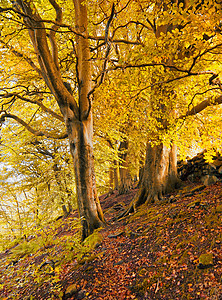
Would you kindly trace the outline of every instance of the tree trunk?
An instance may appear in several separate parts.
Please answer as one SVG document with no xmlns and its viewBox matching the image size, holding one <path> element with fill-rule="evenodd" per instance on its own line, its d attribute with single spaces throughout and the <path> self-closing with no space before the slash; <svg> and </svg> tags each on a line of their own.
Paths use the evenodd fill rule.
<svg viewBox="0 0 222 300">
<path fill-rule="evenodd" d="M 76 140 L 74 144 L 71 140 L 70 147 L 71 153 L 73 157 L 74 163 L 76 181 L 78 204 L 79 214 L 81 219 L 82 227 L 82 239 L 84 239 L 92 233 L 96 229 L 100 227 L 105 223 L 102 210 L 99 201 L 97 194 L 95 176 L 93 155 L 92 142 L 91 136 L 88 134 L 92 131 L 90 129 L 91 125 L 91 121 L 87 120 L 83 122 L 77 121 L 73 129 L 76 133 Z"/>
<path fill-rule="evenodd" d="M 114 189 L 117 190 L 119 185 L 118 172 L 118 163 L 115 159 L 114 161 L 114 166 L 113 170 L 114 174 Z"/>
<path fill-rule="evenodd" d="M 156 71 L 152 79 L 153 85 L 151 91 L 151 97 L 150 104 L 152 108 L 151 116 L 156 120 L 156 131 L 149 135 L 151 136 L 151 141 L 147 142 L 146 157 L 142 177 L 139 184 L 139 190 L 132 201 L 128 210 L 124 214 L 124 215 L 135 211 L 137 207 L 144 203 L 157 202 L 162 199 L 163 195 L 172 191 L 179 186 L 180 182 L 177 175 L 177 148 L 173 141 L 171 147 L 166 147 L 161 140 L 161 135 L 167 132 L 169 124 L 169 116 L 175 116 L 175 108 L 172 100 L 175 96 L 172 87 L 168 86 L 163 82 L 166 80 L 164 73 Z M 163 24 L 165 25 L 157 26 L 155 34 L 157 39 L 160 38 L 161 34 L 165 34 L 176 28 L 176 25 L 172 26 L 172 24 Z M 163 5 L 163 10 L 167 10 L 167 5 L 161 2 L 158 4 Z M 173 65 L 173 57 L 166 62 Z M 158 76 L 157 81 L 155 80 L 155 76 Z M 173 76 L 173 74 L 167 76 Z"/>
<path fill-rule="evenodd" d="M 93 133 L 92 112 L 92 108 L 90 92 L 92 91 L 91 59 L 88 39 L 87 22 L 87 12 L 86 5 L 84 0 L 73 0 L 75 11 L 75 18 L 76 42 L 75 46 L 76 60 L 76 74 L 78 85 L 78 102 L 73 96 L 69 84 L 64 82 L 60 70 L 58 55 L 58 49 L 56 41 L 56 33 L 62 23 L 62 18 L 63 14 L 62 9 L 56 1 L 49 1 L 56 13 L 56 21 L 47 33 L 44 22 L 37 10 L 32 1 L 22 0 L 17 0 L 16 3 L 20 8 L 28 17 L 23 19 L 28 28 L 31 41 L 34 47 L 38 60 L 40 68 L 40 73 L 57 101 L 65 122 L 70 145 L 70 150 L 74 161 L 74 165 L 78 200 L 78 207 L 82 225 L 82 239 L 84 239 L 96 229 L 104 224 L 104 219 L 101 207 L 97 196 L 94 167 L 92 143 Z"/>
<path fill-rule="evenodd" d="M 148 203 L 159 202 L 162 198 L 164 194 L 172 192 L 175 188 L 179 187 L 180 183 L 177 174 L 177 152 L 175 143 L 169 149 L 161 143 L 154 146 L 149 143 L 147 145 L 145 165 L 144 167 L 143 174 L 138 192 L 137 193 L 131 203 L 128 210 L 120 216 L 135 212 L 138 207 L 144 203 Z"/>
<path fill-rule="evenodd" d="M 139 192 L 134 203 L 135 208 L 142 204 L 146 202 L 156 202 L 162 199 L 163 195 L 172 191 L 178 186 L 179 182 L 177 174 L 176 146 L 173 144 L 169 149 L 161 143 L 161 144 L 153 146 L 149 143 L 147 144 L 146 159 L 143 175 Z"/>
<path fill-rule="evenodd" d="M 127 155 L 128 153 L 128 142 L 129 141 L 125 140 L 120 143 L 119 152 L 120 150 L 119 158 L 120 156 L 120 165 L 119 169 L 120 181 L 118 189 L 119 193 L 119 194 L 123 194 L 129 191 L 129 190 L 132 186 L 132 179 L 128 169 Z"/>
<path fill-rule="evenodd" d="M 114 190 L 114 171 L 113 167 L 110 167 L 109 170 L 109 194 L 112 194 Z"/>
<path fill-rule="evenodd" d="M 109 171 L 109 194 L 112 194 L 114 190 L 118 190 L 119 183 L 118 182 L 118 171 L 117 167 L 118 165 L 116 160 L 114 160 L 113 165 L 115 166 L 110 166 Z"/>
</svg>

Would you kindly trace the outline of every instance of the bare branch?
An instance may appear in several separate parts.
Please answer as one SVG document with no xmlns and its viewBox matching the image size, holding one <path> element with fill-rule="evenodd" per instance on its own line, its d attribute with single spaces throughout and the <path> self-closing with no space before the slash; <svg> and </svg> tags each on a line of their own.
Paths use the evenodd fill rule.
<svg viewBox="0 0 222 300">
<path fill-rule="evenodd" d="M 46 136 L 47 138 L 56 139 L 63 139 L 67 138 L 67 133 L 64 133 L 60 135 L 54 135 L 50 133 L 45 132 L 36 130 L 30 126 L 30 125 L 20 118 L 18 116 L 4 112 L 0 112 L 2 113 L 0 120 L 0 121 L 2 124 L 5 120 L 5 118 L 9 118 L 13 119 L 17 122 L 23 126 L 30 132 L 36 136 Z"/>
<path fill-rule="evenodd" d="M 185 116 L 181 116 L 180 118 L 184 118 L 183 117 L 195 115 L 199 113 L 205 109 L 206 107 L 211 106 L 222 104 L 222 95 L 215 98 L 211 97 L 210 99 L 202 101 L 202 102 L 198 104 L 190 110 L 188 110 Z"/>
<path fill-rule="evenodd" d="M 105 29 L 105 41 L 107 44 L 108 40 L 108 34 L 110 25 L 114 16 L 115 11 L 115 7 L 113 2 L 110 18 L 109 16 L 109 18 Z"/>
<path fill-rule="evenodd" d="M 109 16 L 109 18 L 105 29 L 105 43 L 107 43 L 107 47 L 104 60 L 102 71 L 100 75 L 100 79 L 99 81 L 87 95 L 90 104 L 90 96 L 95 90 L 95 89 L 101 85 L 104 79 L 105 75 L 107 72 L 106 68 L 107 66 L 109 55 L 111 48 L 111 44 L 108 37 L 109 29 L 111 23 L 114 16 L 115 11 L 115 7 L 113 2 L 110 18 Z"/>
<path fill-rule="evenodd" d="M 57 44 L 55 40 L 55 36 L 56 32 L 59 28 L 62 23 L 62 10 L 60 6 L 53 0 L 49 0 L 49 1 L 54 8 L 56 12 L 56 24 L 53 24 L 53 25 L 50 32 L 49 37 L 52 49 L 52 56 L 56 65 L 57 69 L 59 70 L 58 50 Z"/>
<path fill-rule="evenodd" d="M 43 101 L 33 100 L 32 100 L 23 96 L 22 96 L 17 93 L 7 93 L 5 94 L 0 94 L 0 97 L 5 98 L 16 97 L 21 100 L 26 102 L 38 105 L 44 112 L 48 113 L 52 116 L 61 121 L 64 122 L 64 118 L 63 117 L 44 105 L 42 102 Z"/>
<path fill-rule="evenodd" d="M 25 60 L 32 68 L 34 70 L 41 76 L 42 76 L 42 72 L 41 71 L 30 58 L 23 53 L 20 52 L 14 49 L 13 46 L 10 45 L 2 40 L 0 40 L 0 44 L 1 43 L 16 56 L 21 58 Z"/>
</svg>

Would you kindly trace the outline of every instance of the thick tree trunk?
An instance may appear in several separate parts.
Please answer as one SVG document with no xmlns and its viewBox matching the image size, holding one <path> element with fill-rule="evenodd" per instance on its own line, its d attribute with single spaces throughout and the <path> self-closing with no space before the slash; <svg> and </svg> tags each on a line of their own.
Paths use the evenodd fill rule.
<svg viewBox="0 0 222 300">
<path fill-rule="evenodd" d="M 153 83 L 151 100 L 150 103 L 153 110 L 151 115 L 155 118 L 158 124 L 156 128 L 156 133 L 153 134 L 153 143 L 148 142 L 147 145 L 145 165 L 143 170 L 142 177 L 140 181 L 139 190 L 132 202 L 127 212 L 127 213 L 135 211 L 135 209 L 143 203 L 156 202 L 162 199 L 163 195 L 172 191 L 179 185 L 179 180 L 177 174 L 177 149 L 175 143 L 168 149 L 159 139 L 159 137 L 164 130 L 166 133 L 169 125 L 168 117 L 175 114 L 175 108 L 172 100 L 174 96 L 173 90 L 168 86 L 160 82 L 165 82 L 165 75 L 160 71 L 158 81 L 161 83 L 159 84 L 154 80 L 155 76 L 152 78 Z M 157 39 L 160 38 L 161 34 L 166 34 L 176 28 L 176 25 L 168 24 L 163 24 L 165 25 L 157 26 L 155 34 Z M 161 2 L 157 5 L 161 5 L 163 10 L 167 10 L 167 5 Z M 168 59 L 168 63 L 173 64 L 173 58 Z"/>
<path fill-rule="evenodd" d="M 143 203 L 148 202 L 156 202 L 162 199 L 163 195 L 172 191 L 178 186 L 179 180 L 177 175 L 177 171 L 176 146 L 172 145 L 169 149 L 161 143 L 157 145 L 153 146 L 150 144 L 147 145 L 146 160 L 142 179 L 139 192 L 134 202 L 134 207 L 137 207 Z"/>
<path fill-rule="evenodd" d="M 169 149 L 161 143 L 154 146 L 149 143 L 147 144 L 146 159 L 143 174 L 138 192 L 137 193 L 131 203 L 128 210 L 124 214 L 132 213 L 141 205 L 145 203 L 149 203 L 158 202 L 163 198 L 164 194 L 169 193 L 180 185 L 180 181 L 177 175 L 177 155 L 176 146 L 174 143 Z"/>
<path fill-rule="evenodd" d="M 67 118 L 67 125 L 71 154 L 73 155 L 78 201 L 78 207 L 82 225 L 82 239 L 84 240 L 88 236 L 96 229 L 100 227 L 105 223 L 103 214 L 97 194 L 94 166 L 93 145 L 92 141 L 93 139 L 92 102 L 90 95 L 92 88 L 91 61 L 90 51 L 88 39 L 87 24 L 87 10 L 83 0 L 73 0 L 75 9 L 76 29 L 81 35 L 76 35 L 77 61 L 78 59 L 77 70 L 77 74 L 79 94 L 79 114 L 78 118 L 71 119 Z"/>
<path fill-rule="evenodd" d="M 36 52 L 40 68 L 40 73 L 54 96 L 59 106 L 65 122 L 70 145 L 70 150 L 73 157 L 76 181 L 79 213 L 82 224 L 82 239 L 84 239 L 97 228 L 104 224 L 104 219 L 97 195 L 93 159 L 92 140 L 93 136 L 92 107 L 90 93 L 92 89 L 91 60 L 87 27 L 87 12 L 86 5 L 84 0 L 73 0 L 75 11 L 75 19 L 76 41 L 75 45 L 76 61 L 76 76 L 78 84 L 78 102 L 73 96 L 68 84 L 64 82 L 60 70 L 57 45 L 56 40 L 56 32 L 62 23 L 62 18 L 63 14 L 62 9 L 56 1 L 50 1 L 56 13 L 56 21 L 49 32 L 46 32 L 44 22 L 34 5 L 32 1 L 22 0 L 17 0 L 16 3 L 24 13 L 28 16 L 24 21 L 29 31 L 31 41 Z"/>
<path fill-rule="evenodd" d="M 76 134 L 75 139 L 75 143 L 71 138 L 70 147 L 71 153 L 73 157 L 74 163 L 76 182 L 79 214 L 81 219 L 82 229 L 82 238 L 83 240 L 88 236 L 96 229 L 104 225 L 105 221 L 104 220 L 103 213 L 99 201 L 97 194 L 96 187 L 93 153 L 92 144 L 92 140 L 90 134 L 91 131 L 89 127 L 91 127 L 90 120 L 83 121 L 85 122 L 77 121 L 73 125 L 72 132 L 74 131 Z"/>
</svg>

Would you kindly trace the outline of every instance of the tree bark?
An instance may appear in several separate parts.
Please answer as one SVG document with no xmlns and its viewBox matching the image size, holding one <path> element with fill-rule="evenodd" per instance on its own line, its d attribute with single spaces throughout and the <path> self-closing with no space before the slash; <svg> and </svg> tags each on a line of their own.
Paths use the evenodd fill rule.
<svg viewBox="0 0 222 300">
<path fill-rule="evenodd" d="M 113 170 L 114 176 L 114 189 L 117 190 L 119 185 L 118 172 L 118 163 L 115 159 L 114 161 L 114 166 Z"/>
<path fill-rule="evenodd" d="M 168 149 L 162 142 L 154 146 L 151 143 L 147 143 L 146 157 L 145 164 L 142 177 L 140 184 L 139 189 L 132 201 L 127 211 L 124 212 L 120 217 L 127 214 L 135 212 L 137 208 L 141 205 L 145 203 L 151 203 L 158 202 L 163 199 L 164 194 L 172 192 L 175 188 L 179 187 L 180 183 L 177 174 L 177 152 L 176 145 L 172 144 Z"/>
<path fill-rule="evenodd" d="M 24 18 L 24 22 L 27 26 L 32 44 L 36 52 L 42 76 L 55 98 L 59 106 L 65 122 L 70 146 L 70 151 L 73 157 L 76 183 L 77 188 L 78 208 L 82 226 L 82 238 L 83 240 L 96 229 L 105 223 L 102 210 L 97 196 L 92 142 L 93 134 L 92 109 L 90 95 L 92 88 L 90 50 L 88 41 L 87 22 L 87 12 L 86 5 L 83 5 L 84 0 L 73 0 L 75 11 L 76 30 L 78 33 L 76 36 L 76 65 L 77 63 L 76 73 L 78 84 L 78 90 L 79 98 L 77 103 L 66 83 L 63 82 L 62 76 L 59 68 L 58 53 L 58 48 L 56 42 L 56 32 L 62 22 L 62 9 L 55 0 L 49 0 L 56 13 L 56 21 L 49 32 L 48 39 L 43 20 L 31 1 L 23 0 L 16 0 L 17 4 L 20 8 L 30 18 Z M 50 41 L 50 46 L 47 42 Z"/>
<path fill-rule="evenodd" d="M 118 172 L 118 163 L 115 159 L 112 166 L 110 166 L 109 171 L 109 194 L 112 194 L 114 190 L 118 190 L 119 185 Z"/>
<path fill-rule="evenodd" d="M 161 141 L 160 137 L 162 133 L 167 132 L 169 124 L 168 119 L 169 115 L 174 116 L 175 114 L 175 108 L 170 99 L 174 97 L 173 90 L 164 84 L 156 84 L 155 80 L 155 76 L 159 75 L 158 82 L 164 82 L 164 74 L 156 72 L 152 79 L 153 85 L 151 92 L 151 97 L 150 104 L 152 108 L 152 116 L 157 121 L 156 130 L 151 136 L 151 141 L 147 141 L 146 157 L 142 177 L 139 184 L 139 190 L 132 201 L 127 211 L 122 214 L 123 215 L 134 212 L 138 207 L 144 203 L 157 202 L 162 199 L 163 195 L 172 191 L 179 186 L 180 182 L 177 173 L 177 148 L 173 141 L 169 148 Z M 156 39 L 160 38 L 162 34 L 166 34 L 176 28 L 176 25 L 169 24 L 165 24 L 157 27 L 155 32 Z M 167 10 L 167 4 L 161 2 L 157 4 L 164 10 Z M 173 65 L 173 58 L 167 60 L 169 64 Z"/>
<path fill-rule="evenodd" d="M 142 180 L 140 188 L 141 190 L 133 206 L 136 207 L 145 202 L 156 202 L 162 199 L 163 195 L 172 191 L 177 187 L 179 182 L 177 174 L 177 170 L 176 147 L 174 143 L 169 149 L 161 143 L 157 145 L 153 146 L 149 142 L 147 145 L 146 158 Z"/>
<path fill-rule="evenodd" d="M 121 141 L 119 149 L 120 153 L 119 155 L 120 159 L 119 173 L 120 179 L 119 185 L 118 189 L 120 195 L 121 194 L 127 193 L 132 186 L 132 180 L 131 176 L 129 172 L 127 158 L 128 160 L 127 154 L 128 156 L 128 141 L 126 140 L 122 140 L 124 141 Z"/>
<path fill-rule="evenodd" d="M 75 174 L 77 191 L 78 207 L 82 225 L 82 238 L 83 240 L 88 236 L 96 229 L 104 225 L 104 219 L 103 214 L 97 194 L 96 185 L 94 166 L 93 154 L 93 150 L 91 142 L 91 137 L 89 134 L 91 127 L 91 123 L 88 119 L 83 122 L 77 120 L 76 124 L 72 128 L 76 134 L 75 135 L 75 143 L 71 142 L 70 147 L 71 153 L 73 157 L 74 163 Z"/>
</svg>

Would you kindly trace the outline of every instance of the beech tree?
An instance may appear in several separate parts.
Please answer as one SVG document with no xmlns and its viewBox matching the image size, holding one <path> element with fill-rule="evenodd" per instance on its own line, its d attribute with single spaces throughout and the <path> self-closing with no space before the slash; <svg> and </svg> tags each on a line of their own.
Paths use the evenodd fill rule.
<svg viewBox="0 0 222 300">
<path fill-rule="evenodd" d="M 180 120 L 185 121 L 188 116 L 193 116 L 201 112 L 209 106 L 221 104 L 221 85 L 219 77 L 220 68 L 205 63 L 214 57 L 214 50 L 221 48 L 221 41 L 219 32 L 221 11 L 219 3 L 212 1 L 206 4 L 200 1 L 193 2 L 187 1 L 174 1 L 170 3 L 161 2 L 157 1 L 154 5 L 150 3 L 150 16 L 146 19 L 153 31 L 153 38 L 156 46 L 155 57 L 152 58 L 156 63 L 156 68 L 152 70 L 150 89 L 150 97 L 151 115 L 154 125 L 150 132 L 147 144 L 145 165 L 139 191 L 133 200 L 127 212 L 128 213 L 134 211 L 136 207 L 146 202 L 155 202 L 161 200 L 164 194 L 168 193 L 175 189 L 180 183 L 177 174 L 177 148 L 176 144 L 179 144 L 177 130 L 182 126 Z M 179 92 L 178 85 L 178 81 L 183 86 L 185 77 L 194 77 L 190 80 L 186 78 L 186 84 L 191 83 L 192 91 L 190 91 L 191 96 L 191 102 L 186 106 L 183 95 Z M 196 84 L 200 89 L 199 76 L 206 76 L 205 83 L 206 88 L 202 85 L 203 92 L 193 94 Z M 211 95 L 199 102 L 193 101 L 199 95 L 204 95 L 208 93 Z M 145 62 L 138 67 L 147 67 L 153 64 Z M 214 12 L 214 20 L 210 19 L 209 12 Z M 197 27 L 198 22 L 202 24 L 207 23 L 202 27 Z M 147 6 L 140 10 L 147 11 Z M 189 38 L 192 33 L 194 38 Z M 183 97 L 180 100 L 179 95 Z M 154 18 L 152 22 L 150 18 Z"/>
<path fill-rule="evenodd" d="M 23 21 L 23 25 L 29 37 L 39 65 L 39 69 L 36 65 L 29 57 L 25 59 L 42 77 L 59 105 L 60 111 L 64 120 L 69 141 L 70 147 L 70 151 L 73 157 L 78 198 L 78 204 L 79 212 L 82 224 L 82 238 L 84 239 L 96 229 L 104 224 L 104 218 L 97 195 L 93 157 L 92 140 L 93 135 L 91 94 L 92 84 L 90 54 L 87 27 L 87 11 L 83 1 L 73 1 L 75 12 L 75 22 L 76 44 L 75 48 L 78 91 L 78 102 L 72 94 L 70 86 L 63 80 L 59 66 L 58 47 L 56 40 L 56 33 L 62 25 L 62 21 L 63 14 L 62 9 L 56 1 L 52 0 L 49 1 L 55 12 L 56 16 L 55 21 L 50 19 L 52 26 L 47 33 L 47 26 L 39 12 L 36 5 L 31 1 L 20 1 L 15 1 L 13 8 L 2 8 L 1 11 L 8 11 L 18 15 Z M 13 118 L 27 128 L 28 130 L 37 135 L 44 135 L 44 133 L 33 129 L 20 118 L 2 110 L 2 122 L 7 118 Z M 51 115 L 54 112 L 50 111 Z M 8 97 L 13 96 L 9 94 Z"/>
<path fill-rule="evenodd" d="M 8 85 L 1 83 L 2 89 L 1 96 L 2 100 L 1 122 L 7 124 L 9 119 L 16 121 L 34 135 L 40 137 L 46 137 L 50 139 L 63 139 L 68 137 L 70 149 L 74 164 L 79 212 L 82 224 L 82 239 L 86 237 L 105 222 L 97 195 L 92 144 L 93 129 L 92 122 L 92 101 L 94 92 L 102 83 L 107 72 L 107 66 L 116 60 L 110 59 L 111 45 L 109 31 L 114 15 L 114 5 L 108 2 L 93 6 L 88 6 L 90 8 L 89 15 L 94 16 L 101 25 L 99 29 L 94 30 L 96 26 L 91 26 L 94 36 L 89 35 L 88 30 L 87 4 L 83 1 L 70 1 L 65 4 L 52 0 L 46 1 L 25 1 L 19 0 L 12 2 L 11 7 L 8 1 L 4 1 L 0 9 L 3 23 L 3 27 L 1 43 L 2 47 L 1 55 L 4 60 L 5 73 L 4 80 Z M 127 45 L 138 45 L 139 41 L 132 41 L 119 35 L 114 39 L 115 33 L 113 30 L 112 43 L 123 43 Z M 45 115 L 41 128 L 36 129 L 34 121 L 38 119 L 39 111 Z M 127 2 L 120 5 L 119 12 L 123 14 L 123 10 L 129 6 Z M 92 72 L 97 73 L 94 77 L 94 86 L 92 82 Z M 97 66 L 91 65 L 94 60 L 98 62 Z M 53 103 L 52 94 L 59 108 Z M 32 113 L 31 121 L 28 117 L 29 112 Z M 102 15 L 96 13 L 99 8 Z M 75 19 L 75 28 L 71 25 Z M 51 122 L 55 122 L 55 127 L 51 126 Z M 9 25 L 6 27 L 6 19 Z"/>
<path fill-rule="evenodd" d="M 108 94 L 114 86 L 119 92 L 115 105 L 119 115 L 123 116 L 121 126 L 114 124 L 118 129 L 111 131 L 117 135 L 113 140 L 130 142 L 131 129 L 127 133 L 125 120 L 135 124 L 138 134 L 142 121 L 143 133 L 147 131 L 146 162 L 139 192 L 128 211 L 133 211 L 135 207 L 147 201 L 159 201 L 163 194 L 175 188 L 178 183 L 176 167 L 177 155 L 176 146 L 179 142 L 179 131 L 190 117 L 201 112 L 204 108 L 221 103 L 221 90 L 219 77 L 220 67 L 216 62 L 221 47 L 220 28 L 221 11 L 220 4 L 215 1 L 208 1 L 207 4 L 200 1 L 170 1 L 149 1 L 142 3 L 135 1 L 123 1 L 116 3 L 116 9 L 107 0 L 96 3 L 75 0 L 66 3 L 64 11 L 60 2 L 49 0 L 46 10 L 42 1 L 27 1 L 17 0 L 9 8 L 6 0 L 0 10 L 4 20 L 9 20 L 10 27 L 3 26 L 3 34 L 5 38 L 0 40 L 4 48 L 2 55 L 7 73 L 5 80 L 9 85 L 3 89 L 1 96 L 4 100 L 1 113 L 1 121 L 14 119 L 34 135 L 61 139 L 68 136 L 75 171 L 79 210 L 82 221 L 84 238 L 105 223 L 97 195 L 93 157 L 92 140 L 93 131 L 92 122 L 92 103 L 96 106 L 96 98 L 93 102 L 93 95 L 99 95 L 101 86 Z M 12 112 L 17 108 L 25 114 L 26 110 L 22 103 L 36 106 L 61 125 L 47 130 L 47 119 L 43 120 L 46 127 L 36 130 L 30 125 L 30 121 Z M 119 71 L 120 77 L 129 70 L 130 86 L 133 87 L 128 94 L 129 101 L 122 106 L 121 99 L 124 82 L 120 87 L 113 73 Z M 26 82 L 27 76 L 11 64 L 7 67 L 6 61 L 12 62 L 12 56 L 20 67 L 20 59 L 30 67 L 24 69 L 29 75 L 30 81 Z M 98 105 L 95 116 L 103 120 L 101 124 L 112 124 L 114 116 L 108 121 L 101 112 Z M 111 109 L 115 98 L 102 108 Z M 87 5 L 89 9 L 89 15 L 93 20 L 88 27 Z M 75 11 L 75 29 L 71 26 L 73 17 L 73 7 Z M 103 136 L 109 142 L 108 125 Z M 53 95 L 60 110 L 53 103 L 51 96 Z M 100 100 L 107 96 L 104 92 Z M 68 24 L 63 21 L 63 15 Z M 125 86 L 128 80 L 126 75 Z M 100 34 L 105 31 L 105 36 Z M 103 87 L 108 83 L 108 88 Z M 141 108 L 137 109 L 142 102 Z"/>
</svg>

